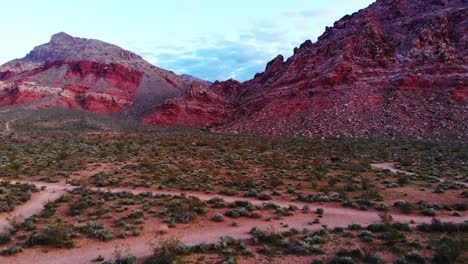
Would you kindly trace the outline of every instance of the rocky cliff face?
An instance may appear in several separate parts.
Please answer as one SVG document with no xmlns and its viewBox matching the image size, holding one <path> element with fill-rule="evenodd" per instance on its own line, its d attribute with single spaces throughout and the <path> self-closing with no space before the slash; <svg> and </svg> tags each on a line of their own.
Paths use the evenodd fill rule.
<svg viewBox="0 0 468 264">
<path fill-rule="evenodd" d="M 229 80 L 225 82 L 216 82 L 212 85 L 208 87 L 205 83 L 199 82 L 194 82 L 186 92 L 185 96 L 180 98 L 172 99 L 166 101 L 161 105 L 157 107 L 151 112 L 142 117 L 142 121 L 146 123 L 170 126 L 179 126 L 194 127 L 207 126 L 223 122 L 229 114 L 233 112 L 236 108 L 239 96 L 240 83 L 233 80 Z"/>
<path fill-rule="evenodd" d="M 99 113 L 110 113 L 119 112 L 126 115 L 138 116 L 143 112 L 166 99 L 182 95 L 190 84 L 192 80 L 153 66 L 134 53 L 125 50 L 117 46 L 96 40 L 73 37 L 64 33 L 59 33 L 52 36 L 50 42 L 36 47 L 24 58 L 11 61 L 0 67 L 0 106 L 19 104 L 25 104 L 25 107 L 40 108 L 51 106 L 61 106 L 69 108 L 77 108 Z"/>
<path fill-rule="evenodd" d="M 346 16 L 327 29 L 317 42 L 306 41 L 298 48 L 294 48 L 294 55 L 286 60 L 280 55 L 270 62 L 263 73 L 259 73 L 251 80 L 241 84 L 224 83 L 225 90 L 236 89 L 235 100 L 214 101 L 208 97 L 193 96 L 189 94 L 182 98 L 168 101 L 142 118 L 145 123 L 199 127 L 211 125 L 212 130 L 234 132 L 251 132 L 270 135 L 291 134 L 310 136 L 352 136 L 381 135 L 427 137 L 447 137 L 452 136 L 467 137 L 468 131 L 468 20 L 468 0 L 379 0 L 369 7 L 351 15 Z M 179 111 L 195 105 L 200 109 L 216 109 L 221 111 L 197 111 L 197 119 L 187 118 L 187 111 Z M 220 83 L 204 89 L 205 94 L 217 93 Z M 171 113 L 170 122 L 163 117 Z"/>
</svg>

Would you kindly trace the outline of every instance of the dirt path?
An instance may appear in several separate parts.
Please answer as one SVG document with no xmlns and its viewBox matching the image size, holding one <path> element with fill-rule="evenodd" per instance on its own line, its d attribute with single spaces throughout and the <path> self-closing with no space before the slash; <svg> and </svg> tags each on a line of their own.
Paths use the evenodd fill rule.
<svg viewBox="0 0 468 264">
<path fill-rule="evenodd" d="M 287 207 L 290 205 L 294 205 L 300 208 L 307 204 L 312 211 L 318 208 L 323 208 L 327 213 L 335 215 L 338 218 L 334 221 L 339 221 L 343 220 L 348 223 L 355 218 L 362 221 L 363 217 L 372 221 L 378 220 L 378 211 L 373 210 L 365 211 L 333 205 L 328 205 L 326 204 L 320 205 L 297 201 L 277 200 L 266 201 L 271 202 L 283 207 Z M 91 187 L 92 190 L 110 191 L 114 193 L 119 192 L 130 192 L 134 194 L 149 192 L 155 195 L 161 194 L 174 195 L 180 195 L 195 196 L 205 201 L 217 197 L 224 199 L 225 202 L 231 203 L 240 200 L 248 201 L 255 205 L 260 205 L 267 202 L 256 199 L 238 196 L 226 196 L 215 194 L 209 194 L 197 192 L 170 190 L 153 190 L 141 188 L 129 189 L 131 188 L 101 188 Z M 12 183 L 20 182 L 21 183 L 34 184 L 39 188 L 44 185 L 47 189 L 49 194 L 51 193 L 55 194 L 62 193 L 67 190 L 71 190 L 77 187 L 57 183 L 49 183 L 25 181 L 12 181 Z M 412 220 L 418 223 L 428 222 L 433 218 L 424 216 L 399 214 L 400 213 L 393 214 L 393 217 L 396 221 L 405 222 Z M 446 221 L 460 221 L 460 217 L 445 217 Z M 41 204 L 34 202 L 34 206 L 40 206 Z M 345 217 L 345 219 L 340 219 L 341 217 Z"/>
<path fill-rule="evenodd" d="M 62 195 L 66 191 L 52 188 L 53 189 L 49 189 L 36 193 L 32 194 L 31 200 L 17 207 L 13 212 L 7 213 L 0 213 L 0 232 L 10 227 L 9 221 L 6 219 L 13 217 L 15 217 L 17 221 L 21 221 L 35 214 L 39 214 L 43 209 L 43 205 L 49 201 L 53 201 Z"/>
<path fill-rule="evenodd" d="M 387 162 L 389 163 L 381 163 L 371 164 L 371 168 L 376 169 L 384 170 L 388 170 L 393 173 L 400 173 L 408 175 L 415 175 L 415 173 L 410 172 L 398 169 L 395 167 L 395 163 Z M 468 187 L 468 183 L 459 181 L 453 181 L 454 183 Z M 433 177 L 433 179 L 437 180 L 442 183 L 446 182 L 446 180 L 442 178 L 437 177 Z"/>
<path fill-rule="evenodd" d="M 52 249 L 46 254 L 39 248 L 29 249 L 22 253 L 12 257 L 0 257 L 0 262 L 5 264 L 16 263 L 54 264 L 77 263 L 88 263 L 99 255 L 111 259 L 116 248 L 124 245 L 134 255 L 140 258 L 149 256 L 150 250 L 147 243 L 156 237 L 161 228 L 167 228 L 162 224 L 145 226 L 142 236 L 125 239 L 118 239 L 107 242 L 84 240 L 77 241 L 77 247 L 69 250 L 59 249 Z M 306 227 L 312 230 L 319 229 L 322 225 L 308 225 L 316 216 L 312 213 L 306 213 L 298 212 L 293 216 L 286 217 L 280 220 L 267 221 L 250 219 L 236 219 L 239 223 L 239 227 L 232 227 L 229 221 L 214 225 L 208 222 L 202 222 L 189 225 L 182 225 L 170 231 L 168 235 L 177 235 L 184 243 L 193 244 L 204 242 L 213 242 L 222 236 L 230 236 L 237 239 L 250 237 L 248 233 L 252 227 L 266 228 L 271 227 L 281 231 L 285 223 L 290 228 L 296 228 L 300 230 Z M 322 224 L 326 224 L 331 228 L 339 226 L 344 227 L 351 223 L 357 223 L 364 225 L 381 221 L 376 210 L 363 211 L 326 204 L 317 206 L 308 204 L 312 212 L 317 208 L 323 208 L 326 212 L 321 221 Z M 42 205 L 45 201 L 55 199 L 66 191 L 76 187 L 55 183 L 28 182 L 20 182 L 34 184 L 39 187 L 46 186 L 47 190 L 40 193 L 30 201 L 16 209 L 14 214 L 20 214 L 27 217 L 42 210 Z M 193 192 L 186 192 L 162 190 L 150 190 L 154 194 L 165 194 L 178 195 L 182 193 L 187 195 L 196 196 L 203 200 L 207 200 L 216 197 L 222 198 L 227 202 L 232 202 L 236 200 L 247 200 L 254 204 L 261 204 L 265 202 L 250 198 L 226 196 Z M 412 221 L 416 223 L 431 222 L 431 217 L 397 214 L 391 214 L 395 220 L 404 223 Z M 132 189 L 118 188 L 104 189 L 113 192 L 129 191 L 135 194 L 148 191 L 148 189 Z M 283 200 L 274 200 L 273 202 L 281 206 L 286 206 L 293 204 L 300 208 L 308 203 L 296 202 L 291 202 Z M 460 217 L 442 217 L 442 221 L 462 222 L 468 219 L 468 213 Z M 91 188 L 96 190 L 99 188 Z"/>
<path fill-rule="evenodd" d="M 393 173 L 400 173 L 408 175 L 415 175 L 415 173 L 408 172 L 403 170 L 400 170 L 395 167 L 395 163 L 391 163 L 389 162 L 387 163 L 383 163 L 371 164 L 371 168 L 383 170 L 388 170 Z"/>
</svg>

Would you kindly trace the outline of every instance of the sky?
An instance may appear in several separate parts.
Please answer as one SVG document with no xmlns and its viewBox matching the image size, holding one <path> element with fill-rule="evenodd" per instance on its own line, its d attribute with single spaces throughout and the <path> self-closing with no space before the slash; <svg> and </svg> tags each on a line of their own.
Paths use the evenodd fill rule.
<svg viewBox="0 0 468 264">
<path fill-rule="evenodd" d="M 51 35 L 60 32 L 65 32 L 73 36 L 96 39 L 108 42 L 137 53 L 154 65 L 181 74 L 188 74 L 211 81 L 233 78 L 242 81 L 250 79 L 258 72 L 262 72 L 267 62 L 279 54 L 288 57 L 292 55 L 293 49 L 308 39 L 315 41 L 324 31 L 326 26 L 332 26 L 334 22 L 347 14 L 351 14 L 371 4 L 375 0 L 164 0 L 40 0 L 17 0 L 2 2 L 0 13 L 2 24 L 2 39 L 0 43 L 0 65 L 12 59 L 24 57 L 33 47 L 48 42 Z"/>
</svg>

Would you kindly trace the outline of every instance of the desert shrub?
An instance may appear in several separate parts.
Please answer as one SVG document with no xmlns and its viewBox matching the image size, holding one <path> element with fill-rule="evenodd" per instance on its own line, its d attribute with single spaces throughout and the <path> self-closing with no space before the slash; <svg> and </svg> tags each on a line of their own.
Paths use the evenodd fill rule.
<svg viewBox="0 0 468 264">
<path fill-rule="evenodd" d="M 243 200 L 236 200 L 234 203 L 235 206 L 238 207 L 247 207 L 252 205 L 249 201 Z"/>
<path fill-rule="evenodd" d="M 227 216 L 233 218 L 238 218 L 242 216 L 246 216 L 248 214 L 247 210 L 243 209 L 237 210 L 239 209 L 230 209 L 224 214 Z"/>
<path fill-rule="evenodd" d="M 296 241 L 288 250 L 288 253 L 293 254 L 299 255 L 318 254 L 322 254 L 324 253 L 319 247 L 311 245 L 311 244 L 303 240 L 298 240 L 300 241 Z"/>
<path fill-rule="evenodd" d="M 197 218 L 197 216 L 204 215 L 206 212 L 204 208 L 206 204 L 197 197 L 191 196 L 190 197 L 183 199 L 180 201 L 176 201 L 171 203 L 167 206 L 168 210 L 172 217 L 176 219 L 177 222 L 186 223 L 190 222 Z"/>
<path fill-rule="evenodd" d="M 375 255 L 370 255 L 365 257 L 365 263 L 370 264 L 383 264 L 384 262 L 379 256 Z"/>
<path fill-rule="evenodd" d="M 415 207 L 415 205 L 413 203 L 405 201 L 398 201 L 400 202 L 395 202 L 394 206 L 400 209 L 400 211 L 406 214 L 408 214 L 412 213 Z"/>
<path fill-rule="evenodd" d="M 59 205 L 55 202 L 49 201 L 43 205 L 43 210 L 41 214 L 42 216 L 46 217 L 50 217 L 54 215 Z"/>
<path fill-rule="evenodd" d="M 450 233 L 457 232 L 468 232 L 468 221 L 461 223 L 445 222 L 441 222 L 439 219 L 433 218 L 430 224 L 424 223 L 417 226 L 417 229 L 424 232 L 446 232 Z"/>
<path fill-rule="evenodd" d="M 276 232 L 276 231 L 272 229 L 268 229 L 264 230 L 255 227 L 248 233 L 252 235 L 252 242 L 253 244 L 257 244 L 261 242 L 267 244 L 276 246 L 280 246 L 281 245 L 281 241 L 286 237 L 286 234 L 280 232 Z"/>
<path fill-rule="evenodd" d="M 228 196 L 234 196 L 238 194 L 238 191 L 237 191 L 233 189 L 223 189 L 219 191 L 219 195 L 220 194 Z"/>
<path fill-rule="evenodd" d="M 213 215 L 212 220 L 216 222 L 220 222 L 224 221 L 224 218 L 222 214 L 217 213 Z"/>
<path fill-rule="evenodd" d="M 271 200 L 272 198 L 272 196 L 266 193 L 262 193 L 257 197 L 261 200 Z"/>
<path fill-rule="evenodd" d="M 353 258 L 346 256 L 335 256 L 327 263 L 332 264 L 355 264 L 358 263 L 354 261 Z"/>
<path fill-rule="evenodd" d="M 407 175 L 402 175 L 400 176 L 399 176 L 397 180 L 398 184 L 403 185 L 405 185 L 409 183 L 410 181 Z"/>
<path fill-rule="evenodd" d="M 360 258 L 363 256 L 360 250 L 358 249 L 349 250 L 341 249 L 336 254 L 336 256 L 343 257 Z"/>
<path fill-rule="evenodd" d="M 362 228 L 363 227 L 359 224 L 353 223 L 348 225 L 348 229 L 353 230 L 361 230 Z"/>
<path fill-rule="evenodd" d="M 436 215 L 436 211 L 432 208 L 426 208 L 422 210 L 421 213 L 422 214 L 426 216 L 434 216 Z"/>
<path fill-rule="evenodd" d="M 0 245 L 9 243 L 11 241 L 11 237 L 10 233 L 4 232 L 6 233 L 0 233 Z"/>
<path fill-rule="evenodd" d="M 406 239 L 406 237 L 404 233 L 397 230 L 393 228 L 390 228 L 384 232 L 380 235 L 380 239 L 385 240 L 387 245 L 393 245 L 402 240 Z"/>
<path fill-rule="evenodd" d="M 401 223 L 397 222 L 398 223 L 395 223 L 391 225 L 392 227 L 393 228 L 397 230 L 402 231 L 408 232 L 412 230 L 411 229 L 409 225 L 410 224 L 404 223 L 405 224 Z"/>
<path fill-rule="evenodd" d="M 72 224 L 65 222 L 58 218 L 55 218 L 52 222 L 45 226 L 41 233 L 37 233 L 35 232 L 31 235 L 26 243 L 28 246 L 41 245 L 48 245 L 53 246 L 59 248 L 70 248 L 74 247 L 74 243 L 72 239 L 74 236 L 74 228 Z"/>
<path fill-rule="evenodd" d="M 262 245 L 261 247 L 257 249 L 257 251 L 259 254 L 268 255 L 266 256 L 271 256 L 275 254 L 276 252 L 277 251 L 273 248 L 267 245 Z"/>
<path fill-rule="evenodd" d="M 272 186 L 273 188 L 277 188 L 276 187 L 284 184 L 280 177 L 276 176 L 277 175 L 272 175 L 270 178 L 270 183 L 269 181 L 270 186 Z"/>
<path fill-rule="evenodd" d="M 340 227 L 336 227 L 333 229 L 333 233 L 340 234 L 344 232 L 344 228 Z"/>
<path fill-rule="evenodd" d="M 454 210 L 459 211 L 467 211 L 468 209 L 468 204 L 454 204 L 453 207 Z"/>
<path fill-rule="evenodd" d="M 265 208 L 270 209 L 275 209 L 280 208 L 280 206 L 274 203 L 270 202 L 269 202 L 265 204 Z"/>
<path fill-rule="evenodd" d="M 100 229 L 99 230 L 95 230 L 92 235 L 96 238 L 102 241 L 108 241 L 112 239 L 114 235 L 114 232 L 112 230 L 108 230 Z"/>
<path fill-rule="evenodd" d="M 243 196 L 246 197 L 256 197 L 257 195 L 257 191 L 254 189 L 249 189 L 249 190 L 245 192 Z"/>
<path fill-rule="evenodd" d="M 388 206 L 384 204 L 379 204 L 376 208 L 376 210 L 381 211 L 387 211 L 389 210 L 389 206 Z"/>
<path fill-rule="evenodd" d="M 177 258 L 178 252 L 178 248 L 182 245 L 179 239 L 175 237 L 171 237 L 167 238 L 163 238 L 156 243 L 149 244 L 152 248 L 153 256 L 144 262 L 146 264 L 172 264 Z"/>
<path fill-rule="evenodd" d="M 225 236 L 220 238 L 214 243 L 214 245 L 213 246 L 215 250 L 219 250 L 224 249 L 235 244 L 235 240 L 231 237 L 229 236 Z"/>
<path fill-rule="evenodd" d="M 114 234 L 112 230 L 105 230 L 103 224 L 99 222 L 90 220 L 92 221 L 87 222 L 85 226 L 81 227 L 81 231 L 88 235 L 88 236 L 93 237 L 102 241 L 108 241 L 112 239 Z"/>
<path fill-rule="evenodd" d="M 111 261 L 105 261 L 101 264 L 137 264 L 138 262 L 137 258 L 134 256 L 121 256 L 116 259 L 117 260 Z"/>
<path fill-rule="evenodd" d="M 257 212 L 253 212 L 251 213 L 250 213 L 249 217 L 251 218 L 258 219 L 262 217 L 263 216 L 259 213 Z"/>
<path fill-rule="evenodd" d="M 407 262 L 403 262 L 405 263 L 418 264 L 426 264 L 427 262 L 419 253 L 419 252 L 415 250 L 411 250 L 405 255 L 403 260 Z"/>
<path fill-rule="evenodd" d="M 5 256 L 10 256 L 24 251 L 23 250 L 21 247 L 9 247 L 11 248 L 7 248 L 0 250 L 0 255 Z"/>
<path fill-rule="evenodd" d="M 133 212 L 126 217 L 130 219 L 135 219 L 142 218 L 144 214 L 145 213 L 141 210 L 137 210 Z"/>
<path fill-rule="evenodd" d="M 463 240 L 451 237 L 445 236 L 438 243 L 436 251 L 436 255 L 434 257 L 434 262 L 440 264 L 451 264 L 456 262 L 466 249 L 467 241 L 463 241 Z M 465 244 L 465 249 L 464 247 Z"/>
<path fill-rule="evenodd" d="M 379 223 L 375 223 L 377 224 L 369 224 L 367 228 L 369 231 L 376 232 L 381 232 L 388 231 L 390 228 L 391 227 L 385 224 Z"/>
<path fill-rule="evenodd" d="M 321 244 L 325 242 L 324 238 L 316 234 L 311 234 L 313 235 L 309 235 L 303 238 L 304 241 L 311 244 Z"/>
<path fill-rule="evenodd" d="M 78 215 L 80 215 L 84 210 L 88 208 L 92 205 L 92 201 L 88 199 L 89 198 L 85 196 L 79 198 L 74 202 L 69 204 L 69 214 L 73 216 Z"/>
</svg>

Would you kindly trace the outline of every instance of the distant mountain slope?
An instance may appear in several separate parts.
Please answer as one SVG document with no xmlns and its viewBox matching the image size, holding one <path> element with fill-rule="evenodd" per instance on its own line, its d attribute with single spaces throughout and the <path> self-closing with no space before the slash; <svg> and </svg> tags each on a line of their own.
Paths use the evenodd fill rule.
<svg viewBox="0 0 468 264">
<path fill-rule="evenodd" d="M 231 81 L 210 85 L 196 85 L 189 89 L 183 98 L 171 99 L 146 114 L 141 120 L 146 123 L 177 126 L 208 127 L 215 131 L 240 132 L 250 132 L 269 135 L 292 134 L 311 136 L 375 136 L 380 135 L 426 137 L 468 137 L 468 0 L 379 0 L 367 8 L 339 20 L 314 43 L 307 41 L 294 50 L 294 55 L 285 61 L 281 55 L 268 63 L 264 72 L 256 75 L 252 80 L 242 83 Z"/>
<path fill-rule="evenodd" d="M 55 106 L 36 110 L 25 109 L 19 105 L 14 105 L 0 109 L 0 135 L 11 134 L 16 134 L 17 132 L 40 131 L 60 131 L 81 132 L 130 133 L 170 133 L 188 131 L 184 129 L 146 125 L 133 119 L 127 118 L 123 118 L 119 116 L 98 114 L 87 111 L 76 109 L 69 109 Z"/>
<path fill-rule="evenodd" d="M 22 59 L 17 59 L 0 66 L 0 106 L 23 104 L 30 108 L 42 108 L 52 106 L 59 106 L 75 109 L 82 109 L 99 113 L 108 113 L 121 112 L 126 115 L 136 116 L 163 100 L 181 95 L 192 81 L 190 78 L 185 78 L 177 75 L 172 72 L 155 67 L 137 55 L 114 45 L 93 39 L 76 38 L 64 33 L 59 33 L 52 36 L 50 42 L 36 47 Z"/>
</svg>

